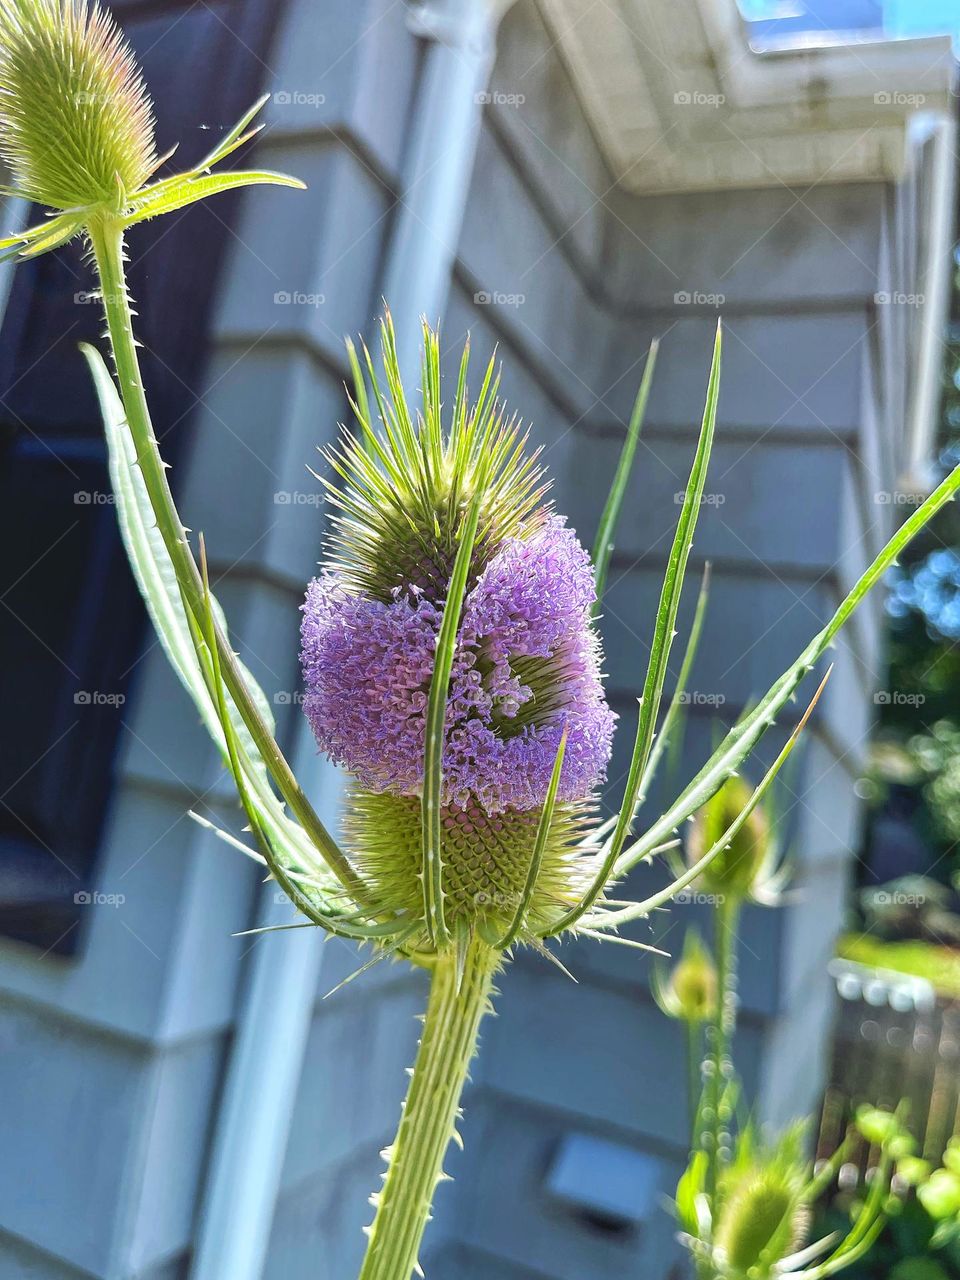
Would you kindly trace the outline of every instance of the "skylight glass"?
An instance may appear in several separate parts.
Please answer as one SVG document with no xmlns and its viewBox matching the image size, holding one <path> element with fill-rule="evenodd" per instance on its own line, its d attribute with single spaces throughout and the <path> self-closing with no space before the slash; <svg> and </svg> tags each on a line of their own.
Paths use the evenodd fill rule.
<svg viewBox="0 0 960 1280">
<path fill-rule="evenodd" d="M 812 47 L 943 34 L 949 34 L 960 42 L 960 0 L 737 0 L 748 25 L 751 45 L 761 49 Z"/>
</svg>

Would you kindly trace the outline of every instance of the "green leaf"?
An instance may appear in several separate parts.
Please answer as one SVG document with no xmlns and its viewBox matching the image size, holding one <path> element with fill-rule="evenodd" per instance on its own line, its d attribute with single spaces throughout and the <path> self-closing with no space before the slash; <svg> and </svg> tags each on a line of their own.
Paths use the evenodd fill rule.
<svg viewBox="0 0 960 1280">
<path fill-rule="evenodd" d="M 845 598 L 830 621 L 811 641 L 798 658 L 771 687 L 764 696 L 729 732 L 709 760 L 668 809 L 618 861 L 614 873 L 619 878 L 645 858 L 653 848 L 671 835 L 688 818 L 704 805 L 755 748 L 782 708 L 793 696 L 800 683 L 831 646 L 837 635 L 873 587 L 878 583 L 906 546 L 943 506 L 954 499 L 960 485 L 959 465 L 908 519 L 877 556 Z"/>
<path fill-rule="evenodd" d="M 550 932 L 558 932 L 570 926 L 592 906 L 609 880 L 630 830 L 650 756 L 666 676 L 686 567 L 699 514 L 715 429 L 719 390 L 722 344 L 721 329 L 718 325 L 700 434 L 669 558 L 654 626 L 654 634 L 640 705 L 636 737 L 622 805 L 604 862 L 592 885 L 580 902 L 558 921 Z"/>
<path fill-rule="evenodd" d="M 429 934 L 435 946 L 440 946 L 448 940 L 443 907 L 441 832 L 442 757 L 447 698 L 460 618 L 478 526 L 484 486 L 479 480 L 476 493 L 468 510 L 450 581 L 437 643 L 426 716 L 423 794 L 421 799 L 424 911 Z"/>
<path fill-rule="evenodd" d="M 272 791 L 266 767 L 230 696 L 223 693 L 226 716 L 222 715 L 217 670 L 206 647 L 203 662 L 196 641 L 196 628 L 184 607 L 173 566 L 156 525 L 119 395 L 98 351 L 84 344 L 81 348 L 91 370 L 102 409 L 119 524 L 131 566 L 158 637 L 173 668 L 198 709 L 203 722 L 231 770 L 242 796 L 247 792 L 269 845 L 281 851 L 279 855 L 292 870 L 306 872 L 318 892 L 313 914 L 322 913 L 327 928 L 331 917 L 343 915 L 340 885 L 319 857 L 302 828 L 288 817 L 282 803 Z M 273 722 L 266 696 L 245 668 L 241 669 L 252 696 L 272 730 Z M 222 624 L 222 612 L 212 595 L 209 600 L 209 613 Z M 307 890 L 288 892 L 301 905 Z M 354 930 L 349 936 L 367 936 L 367 930 Z"/>
<path fill-rule="evenodd" d="M 806 711 L 785 745 L 741 810 L 719 837 L 694 865 L 659 892 L 644 900 L 629 907 L 588 918 L 587 924 L 594 928 L 616 928 L 633 920 L 644 917 L 667 903 L 678 893 L 696 881 L 703 873 L 730 845 L 758 805 L 792 752 L 817 703 L 830 674 L 828 670 Z"/>
<path fill-rule="evenodd" d="M 604 592 L 609 563 L 614 547 L 614 538 L 629 480 L 648 401 L 657 357 L 659 342 L 655 338 L 650 346 L 641 382 L 633 408 L 620 458 L 611 489 L 602 514 L 592 555 L 595 568 L 596 602 L 594 608 L 595 613 L 599 610 Z"/>
<path fill-rule="evenodd" d="M 15 258 L 21 260 L 26 260 L 37 257 L 64 244 L 82 231 L 84 224 L 83 218 L 64 214 L 34 226 L 28 230 L 0 240 L 0 249 L 17 246 L 0 258 L 0 262 Z"/>
<path fill-rule="evenodd" d="M 671 741 L 673 731 L 683 709 L 687 683 L 699 646 L 709 596 L 711 571 L 708 563 L 704 571 L 690 631 L 673 695 L 659 732 L 655 738 L 641 782 L 634 813 L 634 817 L 648 795 L 662 755 Z"/>
<path fill-rule="evenodd" d="M 538 826 L 534 847 L 523 890 L 511 925 L 496 945 L 499 950 L 506 950 L 513 944 L 521 931 L 525 915 L 535 888 L 552 823 L 567 741 L 567 731 L 564 727 L 560 741 Z"/>
<path fill-rule="evenodd" d="M 134 198 L 129 205 L 130 210 L 123 222 L 123 227 L 129 227 L 145 220 L 171 212 L 222 192 L 253 185 L 280 185 L 305 190 L 305 183 L 293 177 L 269 171 L 246 171 L 221 173 L 192 177 L 159 190 L 147 188 L 145 194 Z"/>
<path fill-rule="evenodd" d="M 678 1222 L 691 1236 L 697 1237 L 701 1231 L 698 1210 L 698 1201 L 704 1192 L 707 1161 L 706 1151 L 697 1151 L 692 1153 L 690 1162 L 678 1184 L 675 1203 Z"/>
<path fill-rule="evenodd" d="M 267 92 L 259 98 L 205 157 L 200 161 L 192 172 L 202 172 L 211 168 L 231 154 L 263 128 L 262 124 L 248 132 L 247 127 L 272 96 Z"/>
</svg>

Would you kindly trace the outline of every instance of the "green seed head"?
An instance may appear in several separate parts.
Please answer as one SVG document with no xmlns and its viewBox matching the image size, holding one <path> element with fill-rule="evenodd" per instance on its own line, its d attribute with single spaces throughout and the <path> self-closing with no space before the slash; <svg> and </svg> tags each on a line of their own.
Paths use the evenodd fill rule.
<svg viewBox="0 0 960 1280">
<path fill-rule="evenodd" d="M 772 1273 L 774 1264 L 802 1245 L 809 1227 L 809 1214 L 805 1207 L 796 1205 L 795 1185 L 778 1169 L 754 1169 L 741 1177 L 724 1201 L 717 1226 L 714 1244 L 722 1256 L 728 1272 L 733 1275 L 749 1275 L 757 1280 Z"/>
<path fill-rule="evenodd" d="M 443 808 L 441 830 L 445 915 L 451 928 L 459 922 L 500 935 L 509 927 L 522 898 L 537 834 L 539 811 L 509 810 L 490 816 L 476 803 L 462 809 L 451 805 Z M 372 793 L 356 789 L 349 796 L 344 825 L 350 847 L 357 851 L 357 866 L 383 910 L 411 912 L 415 916 L 423 912 L 421 806 L 419 797 Z M 534 889 L 525 917 L 526 929 L 536 931 L 574 903 L 594 867 L 577 847 L 589 814 L 583 805 L 557 805 Z"/>
<path fill-rule="evenodd" d="M 760 808 L 755 808 L 730 843 L 709 865 L 700 877 L 699 883 L 704 892 L 740 901 L 750 895 L 761 879 L 766 868 L 771 847 L 771 836 L 768 820 Z M 689 841 L 690 863 L 697 861 L 718 841 L 747 804 L 752 794 L 752 788 L 741 778 L 733 777 L 728 780 L 695 817 Z"/>
<path fill-rule="evenodd" d="M 689 930 L 686 936 L 683 955 L 670 976 L 668 991 L 673 998 L 670 1002 L 678 1018 L 691 1023 L 701 1023 L 713 1017 L 716 1013 L 718 993 L 717 973 L 711 957 L 695 930 Z"/>
<path fill-rule="evenodd" d="M 97 206 L 115 209 L 146 181 L 155 165 L 152 107 L 130 49 L 112 18 L 86 0 L 0 0 L 0 152 L 15 176 L 18 187 L 33 200 L 56 209 Z"/>
</svg>

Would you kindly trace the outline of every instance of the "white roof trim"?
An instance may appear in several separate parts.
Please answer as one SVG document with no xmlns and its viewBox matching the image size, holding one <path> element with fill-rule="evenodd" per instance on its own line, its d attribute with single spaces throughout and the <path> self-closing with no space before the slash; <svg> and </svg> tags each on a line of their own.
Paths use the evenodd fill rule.
<svg viewBox="0 0 960 1280">
<path fill-rule="evenodd" d="M 906 157 L 905 135 L 908 119 L 917 111 L 948 111 L 956 64 L 948 36 L 758 53 L 747 44 L 746 29 L 735 0 L 563 0 L 538 0 L 569 67 L 613 176 L 634 193 L 823 182 L 887 180 L 902 175 Z"/>
</svg>

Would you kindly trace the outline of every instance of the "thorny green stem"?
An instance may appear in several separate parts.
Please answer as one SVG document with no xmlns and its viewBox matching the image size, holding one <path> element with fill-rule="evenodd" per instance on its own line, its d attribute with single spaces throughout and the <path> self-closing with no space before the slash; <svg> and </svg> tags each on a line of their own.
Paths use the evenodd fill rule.
<svg viewBox="0 0 960 1280">
<path fill-rule="evenodd" d="M 685 1025 L 688 1072 L 688 1103 L 689 1119 L 692 1147 L 696 1149 L 697 1139 L 697 1123 L 702 1085 L 702 1046 L 701 1023 L 688 1020 Z"/>
<path fill-rule="evenodd" d="M 200 624 L 205 616 L 202 579 L 175 506 L 151 420 L 138 359 L 124 267 L 123 229 L 120 220 L 104 215 L 87 225 L 102 289 L 103 303 L 121 398 L 137 451 L 137 459 L 161 536 L 170 557 L 187 607 Z M 219 627 L 215 626 L 215 636 L 225 683 L 267 767 L 287 803 L 342 884 L 360 897 L 363 885 L 313 809 L 252 698 L 233 651 Z"/>
<path fill-rule="evenodd" d="M 736 1021 L 736 936 L 741 904 L 735 899 L 719 898 L 714 909 L 715 938 L 714 943 L 718 985 L 717 1010 L 710 1029 L 707 1123 L 709 1132 L 706 1192 L 712 1211 L 716 1213 L 716 1198 L 721 1162 L 721 1136 L 729 1118 L 722 1113 L 730 1047 Z"/>
<path fill-rule="evenodd" d="M 436 1185 L 442 1177 L 442 1162 L 455 1128 L 469 1064 L 475 1052 L 480 1022 L 489 1007 L 493 978 L 501 960 L 501 954 L 477 939 L 469 947 L 461 974 L 454 949 L 441 952 L 436 959 L 420 1044 L 396 1139 L 388 1154 L 388 1168 L 383 1188 L 376 1199 L 377 1209 L 365 1258 L 358 1280 L 408 1280 L 414 1272 Z"/>
</svg>

